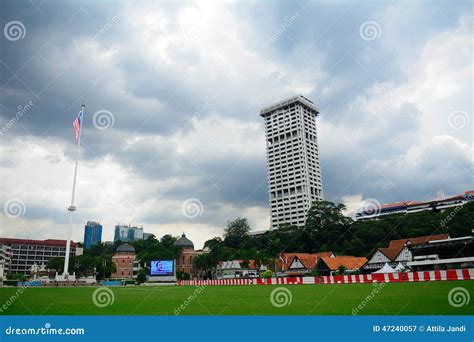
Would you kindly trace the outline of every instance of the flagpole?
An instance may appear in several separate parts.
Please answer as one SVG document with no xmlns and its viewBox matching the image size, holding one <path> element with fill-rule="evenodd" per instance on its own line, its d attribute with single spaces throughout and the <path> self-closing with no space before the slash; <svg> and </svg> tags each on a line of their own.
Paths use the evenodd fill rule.
<svg viewBox="0 0 474 342">
<path fill-rule="evenodd" d="M 76 211 L 76 206 L 74 205 L 75 199 L 75 194 L 76 184 L 78 165 L 79 155 L 82 130 L 82 126 L 84 118 L 84 113 L 85 105 L 82 105 L 81 108 L 82 115 L 81 119 L 79 123 L 79 134 L 77 142 L 76 156 L 72 190 L 71 203 L 68 208 L 69 214 L 69 223 L 67 237 L 65 258 L 63 276 L 66 281 L 69 276 L 68 269 L 69 268 L 70 250 L 71 239 L 73 218 L 74 211 Z"/>
</svg>

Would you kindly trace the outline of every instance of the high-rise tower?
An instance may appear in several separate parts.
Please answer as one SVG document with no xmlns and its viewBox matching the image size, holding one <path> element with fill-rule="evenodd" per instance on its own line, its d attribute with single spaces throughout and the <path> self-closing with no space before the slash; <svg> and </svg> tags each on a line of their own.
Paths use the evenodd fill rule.
<svg viewBox="0 0 474 342">
<path fill-rule="evenodd" d="M 88 221 L 85 227 L 84 234 L 84 247 L 87 249 L 94 245 L 100 245 L 102 241 L 102 226 L 99 222 Z"/>
<path fill-rule="evenodd" d="M 314 201 L 323 200 L 323 192 L 319 158 L 316 123 L 316 117 L 319 112 L 313 102 L 300 95 L 278 103 L 262 110 L 260 114 L 265 120 L 267 147 L 267 167 L 269 199 L 271 210 L 271 228 L 274 229 L 286 223 L 302 227 L 305 223 L 307 212 Z"/>
</svg>

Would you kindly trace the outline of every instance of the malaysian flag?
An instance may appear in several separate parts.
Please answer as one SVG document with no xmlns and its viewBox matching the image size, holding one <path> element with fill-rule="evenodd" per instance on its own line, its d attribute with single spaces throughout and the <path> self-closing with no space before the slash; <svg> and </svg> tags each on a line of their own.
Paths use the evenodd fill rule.
<svg viewBox="0 0 474 342">
<path fill-rule="evenodd" d="M 81 110 L 75 119 L 73 123 L 74 129 L 74 134 L 75 142 L 77 143 L 78 141 L 81 127 L 81 123 L 82 119 L 83 111 Z"/>
</svg>

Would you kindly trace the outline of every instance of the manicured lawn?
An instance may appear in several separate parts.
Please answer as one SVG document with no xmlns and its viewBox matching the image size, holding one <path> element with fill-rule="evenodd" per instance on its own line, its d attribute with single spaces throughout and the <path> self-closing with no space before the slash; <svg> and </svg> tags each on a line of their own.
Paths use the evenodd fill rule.
<svg viewBox="0 0 474 342">
<path fill-rule="evenodd" d="M 391 283 L 377 288 L 371 284 L 331 285 L 299 285 L 285 286 L 291 293 L 291 303 L 280 308 L 273 305 L 270 300 L 272 291 L 283 286 L 209 286 L 201 289 L 199 294 L 196 287 L 187 286 L 183 287 L 172 286 L 148 287 L 111 287 L 114 298 L 113 304 L 103 307 L 96 306 L 93 301 L 93 294 L 98 288 L 28 288 L 15 299 L 10 298 L 17 292 L 17 288 L 0 288 L 0 305 L 7 305 L 0 308 L 0 315 L 172 315 L 176 313 L 184 315 L 352 315 L 355 308 L 360 315 L 466 315 L 474 313 L 473 297 L 467 305 L 457 308 L 448 303 L 448 294 L 454 287 L 462 287 L 474 297 L 474 281 L 445 281 L 443 282 L 408 283 Z M 367 300 L 367 296 L 372 296 L 371 300 Z M 360 304 L 362 308 L 356 309 Z"/>
</svg>

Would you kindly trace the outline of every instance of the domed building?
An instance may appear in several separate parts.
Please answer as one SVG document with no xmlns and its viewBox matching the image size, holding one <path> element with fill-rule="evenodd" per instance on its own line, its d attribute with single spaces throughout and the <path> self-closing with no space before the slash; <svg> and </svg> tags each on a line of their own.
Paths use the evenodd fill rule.
<svg viewBox="0 0 474 342">
<path fill-rule="evenodd" d="M 189 274 L 192 279 L 197 276 L 197 271 L 194 264 L 195 258 L 202 252 L 194 250 L 194 246 L 193 242 L 186 237 L 184 232 L 181 237 L 176 241 L 174 245 L 182 250 L 180 255 L 177 259 L 177 266 L 176 272 L 185 272 Z"/>
<path fill-rule="evenodd" d="M 181 237 L 176 241 L 174 245 L 179 248 L 188 249 L 193 249 L 194 251 L 194 245 L 192 241 L 188 239 L 184 233 L 183 233 Z"/>
<path fill-rule="evenodd" d="M 116 270 L 111 276 L 114 278 L 133 278 L 133 274 L 135 257 L 135 250 L 133 246 L 127 243 L 123 243 L 116 249 L 116 253 L 112 258 L 113 263 L 115 264 Z"/>
</svg>

